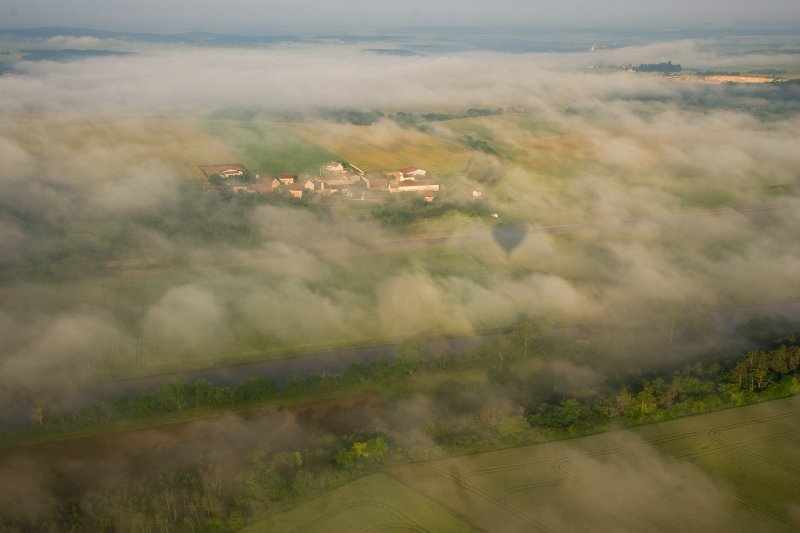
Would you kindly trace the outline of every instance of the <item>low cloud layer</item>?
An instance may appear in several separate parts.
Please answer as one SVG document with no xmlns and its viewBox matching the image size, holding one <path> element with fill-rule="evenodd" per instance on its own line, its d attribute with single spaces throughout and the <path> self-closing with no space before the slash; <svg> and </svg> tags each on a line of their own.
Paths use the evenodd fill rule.
<svg viewBox="0 0 800 533">
<path fill-rule="evenodd" d="M 711 41 L 688 40 L 575 54 L 528 54 L 512 55 L 482 52 L 404 57 L 385 56 L 364 52 L 364 46 L 344 45 L 282 45 L 269 49 L 175 48 L 159 51 L 144 46 L 137 55 L 55 64 L 48 62 L 22 62 L 16 69 L 24 75 L 2 77 L 0 84 L 6 97 L 0 105 L 4 113 L 17 114 L 33 109 L 56 113 L 202 113 L 228 107 L 280 110 L 306 110 L 313 107 L 360 107 L 398 110 L 488 106 L 564 107 L 593 97 L 602 101 L 607 94 L 665 96 L 696 89 L 661 82 L 658 78 L 626 75 L 600 76 L 575 71 L 585 66 L 637 64 L 670 60 L 688 67 L 725 69 L 737 65 L 791 66 L 796 60 L 792 54 L 771 53 L 741 57 L 721 54 Z"/>
<path fill-rule="evenodd" d="M 261 49 L 179 49 L 60 64 L 23 62 L 15 75 L 0 76 L 0 194 L 0 247 L 4 284 L 0 307 L 0 383 L 3 387 L 48 388 L 69 380 L 100 379 L 135 371 L 152 372 L 167 358 L 202 366 L 247 352 L 406 338 L 424 333 L 468 333 L 511 322 L 520 314 L 562 325 L 590 323 L 650 332 L 655 344 L 686 325 L 687 311 L 797 297 L 800 250 L 796 238 L 799 155 L 792 144 L 800 122 L 796 111 L 763 115 L 773 93 L 673 83 L 660 77 L 618 72 L 600 74 L 584 66 L 666 60 L 697 66 L 733 65 L 733 60 L 708 51 L 702 41 L 679 42 L 574 55 L 472 53 L 418 57 L 379 56 L 350 45 L 298 45 Z M 510 254 L 491 241 L 453 249 L 456 260 L 433 248 L 393 254 L 363 246 L 398 238 L 395 228 L 314 211 L 270 205 L 242 208 L 185 188 L 185 170 L 207 162 L 203 153 L 163 150 L 169 139 L 157 129 L 160 120 L 186 123 L 200 130 L 210 113 L 235 108 L 267 113 L 306 112 L 308 121 L 319 108 L 377 108 L 387 112 L 463 111 L 472 106 L 516 110 L 487 120 L 475 130 L 502 156 L 502 172 L 495 184 L 479 183 L 474 175 L 440 177 L 483 189 L 502 217 L 533 226 L 585 224 L 566 236 L 531 231 Z M 429 134 L 461 142 L 469 122 L 427 123 Z M 388 121 L 371 126 L 371 137 L 402 143 L 402 129 Z M 457 231 L 490 232 L 488 223 L 452 219 Z M 748 65 L 784 64 L 786 57 L 747 56 Z M 731 211 L 754 206 L 778 207 L 762 217 Z M 327 135 L 335 135 L 337 124 L 318 122 Z M 692 99 L 719 104 L 697 108 Z"/>
</svg>

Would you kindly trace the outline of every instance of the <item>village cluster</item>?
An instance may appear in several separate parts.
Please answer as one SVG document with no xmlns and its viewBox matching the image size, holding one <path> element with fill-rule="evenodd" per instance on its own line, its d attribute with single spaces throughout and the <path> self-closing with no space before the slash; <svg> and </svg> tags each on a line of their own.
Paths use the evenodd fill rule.
<svg viewBox="0 0 800 533">
<path fill-rule="evenodd" d="M 317 176 L 308 175 L 282 174 L 275 176 L 267 176 L 253 175 L 241 164 L 208 165 L 199 167 L 206 178 L 209 190 L 229 190 L 234 193 L 265 194 L 287 193 L 295 198 L 302 198 L 311 195 L 327 195 L 338 194 L 357 199 L 376 198 L 385 193 L 409 193 L 418 194 L 428 201 L 432 201 L 440 190 L 440 183 L 427 177 L 427 171 L 421 168 L 409 167 L 383 172 L 366 173 L 354 165 L 334 161 L 321 166 Z"/>
</svg>

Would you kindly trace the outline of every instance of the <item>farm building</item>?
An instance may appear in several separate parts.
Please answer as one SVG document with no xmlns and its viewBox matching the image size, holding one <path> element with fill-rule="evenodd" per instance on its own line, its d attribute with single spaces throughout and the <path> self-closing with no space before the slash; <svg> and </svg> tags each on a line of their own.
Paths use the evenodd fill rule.
<svg viewBox="0 0 800 533">
<path fill-rule="evenodd" d="M 422 177 L 426 176 L 427 172 L 426 170 L 415 167 L 407 167 L 399 169 L 399 172 L 406 178 L 414 179 L 418 177 Z"/>
<path fill-rule="evenodd" d="M 328 172 L 335 173 L 340 173 L 344 172 L 344 166 L 339 162 L 333 161 L 324 165 L 324 169 Z"/>
<path fill-rule="evenodd" d="M 321 191 L 329 191 L 333 192 L 341 190 L 346 190 L 354 184 L 360 181 L 361 177 L 351 172 L 345 172 L 338 175 L 329 177 L 322 177 L 318 179 Z"/>
<path fill-rule="evenodd" d="M 297 198 L 302 198 L 304 191 L 308 190 L 304 184 L 298 183 L 294 183 L 285 187 L 285 189 L 289 192 L 292 197 Z"/>
<path fill-rule="evenodd" d="M 405 180 L 415 180 L 419 178 L 425 177 L 427 175 L 427 171 L 423 169 L 416 167 L 405 167 L 403 168 L 388 172 L 387 174 L 393 177 L 398 181 Z"/>
<path fill-rule="evenodd" d="M 384 177 L 376 177 L 364 176 L 362 178 L 366 185 L 367 189 L 376 190 L 388 190 L 389 186 L 389 180 Z"/>
<path fill-rule="evenodd" d="M 276 179 L 281 183 L 285 185 L 290 185 L 296 182 L 297 176 L 292 174 L 286 173 L 278 175 Z"/>
<path fill-rule="evenodd" d="M 397 186 L 395 190 L 390 189 L 391 192 L 438 192 L 440 189 L 440 184 L 434 180 L 423 180 L 405 179 L 397 182 Z"/>
<path fill-rule="evenodd" d="M 213 175 L 218 175 L 224 179 L 236 178 L 249 175 L 249 171 L 241 164 L 234 163 L 232 164 L 202 165 L 198 167 L 206 179 L 208 179 Z"/>
</svg>

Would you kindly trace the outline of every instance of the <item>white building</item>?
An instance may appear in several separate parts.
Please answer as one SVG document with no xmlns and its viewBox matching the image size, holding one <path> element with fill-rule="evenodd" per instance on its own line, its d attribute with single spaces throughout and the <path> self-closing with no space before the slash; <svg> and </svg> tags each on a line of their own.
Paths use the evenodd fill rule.
<svg viewBox="0 0 800 533">
<path fill-rule="evenodd" d="M 437 181 L 431 180 L 404 179 L 397 182 L 397 187 L 395 190 L 390 189 L 391 192 L 421 192 L 425 191 L 438 192 L 440 189 L 440 185 Z"/>
<path fill-rule="evenodd" d="M 344 172 L 344 168 L 342 164 L 338 162 L 333 161 L 328 163 L 324 166 L 325 170 L 331 172 L 340 173 Z"/>
</svg>

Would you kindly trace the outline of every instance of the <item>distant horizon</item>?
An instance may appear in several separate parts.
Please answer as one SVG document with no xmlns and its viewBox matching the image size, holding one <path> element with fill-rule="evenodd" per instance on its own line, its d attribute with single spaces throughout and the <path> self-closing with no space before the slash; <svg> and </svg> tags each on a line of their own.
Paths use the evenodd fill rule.
<svg viewBox="0 0 800 533">
<path fill-rule="evenodd" d="M 275 31 L 307 33 L 396 29 L 481 28 L 579 29 L 600 30 L 641 29 L 647 31 L 663 29 L 732 28 L 795 28 L 800 26 L 800 13 L 794 0 L 765 0 L 755 5 L 749 0 L 676 0 L 671 3 L 646 3 L 633 0 L 606 0 L 601 3 L 582 0 L 532 0 L 522 3 L 517 0 L 497 0 L 490 6 L 474 0 L 408 0 L 402 4 L 378 0 L 270 0 L 263 2 L 252 0 L 231 0 L 223 5 L 215 0 L 73 0 L 69 2 L 48 0 L 5 0 L 0 7 L 0 16 L 10 28 L 37 27 L 65 27 L 102 28 L 107 31 L 159 33 L 178 33 L 201 31 L 234 33 Z"/>
<path fill-rule="evenodd" d="M 15 32 L 45 30 L 60 30 L 76 32 L 97 32 L 119 34 L 175 35 L 196 33 L 225 34 L 242 36 L 280 35 L 306 36 L 343 35 L 361 35 L 400 36 L 437 30 L 458 31 L 477 31 L 480 35 L 497 31 L 511 31 L 518 32 L 527 31 L 547 33 L 572 32 L 579 33 L 611 33 L 634 34 L 648 33 L 665 35 L 687 32 L 730 33 L 740 34 L 779 33 L 788 33 L 800 31 L 800 22 L 791 24 L 710 26 L 703 25 L 665 26 L 533 26 L 507 24 L 490 26 L 464 25 L 427 25 L 384 27 L 380 26 L 362 27 L 357 30 L 345 27 L 311 28 L 275 27 L 251 28 L 213 28 L 205 27 L 189 29 L 123 29 L 106 26 L 42 24 L 27 24 L 0 26 L 0 32 Z"/>
</svg>

